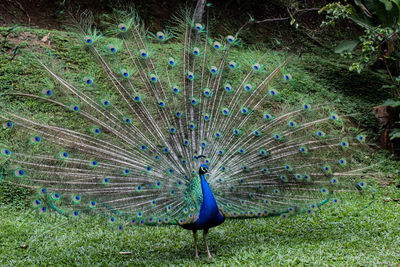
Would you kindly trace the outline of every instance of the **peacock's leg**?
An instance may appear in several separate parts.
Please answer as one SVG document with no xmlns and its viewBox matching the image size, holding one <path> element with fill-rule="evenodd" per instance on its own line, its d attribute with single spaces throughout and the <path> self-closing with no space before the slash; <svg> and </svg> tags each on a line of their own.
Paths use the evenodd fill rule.
<svg viewBox="0 0 400 267">
<path fill-rule="evenodd" d="M 194 243 L 195 251 L 195 257 L 198 258 L 199 258 L 198 254 L 197 239 L 197 230 L 193 230 Z"/>
<path fill-rule="evenodd" d="M 207 253 L 208 260 L 209 259 L 213 258 L 212 257 L 209 251 L 209 249 L 207 239 L 207 234 L 209 229 L 204 229 L 203 234 L 205 245 Z"/>
</svg>

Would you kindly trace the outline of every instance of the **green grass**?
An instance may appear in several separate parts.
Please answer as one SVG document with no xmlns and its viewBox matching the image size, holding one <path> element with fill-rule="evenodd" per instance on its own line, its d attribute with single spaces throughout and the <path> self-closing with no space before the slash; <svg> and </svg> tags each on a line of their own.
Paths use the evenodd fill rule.
<svg viewBox="0 0 400 267">
<path fill-rule="evenodd" d="M 200 243 L 200 260 L 194 259 L 194 251 L 191 233 L 179 227 L 126 227 L 121 233 L 100 221 L 89 218 L 74 222 L 56 214 L 44 216 L 32 210 L 16 209 L 9 205 L 3 205 L 0 209 L 0 265 L 5 266 L 58 265 L 115 266 L 165 266 L 169 265 L 198 266 L 205 264 L 219 266 L 275 266 L 288 265 L 341 266 L 396 265 L 400 264 L 400 206 L 392 200 L 385 202 L 381 198 L 389 199 L 400 198 L 399 190 L 393 187 L 389 187 L 377 193 L 373 203 L 367 208 L 363 209 L 365 202 L 359 196 L 345 202 L 339 207 L 329 203 L 311 215 L 302 214 L 283 220 L 278 217 L 250 220 L 231 220 L 211 230 L 209 236 L 210 249 L 215 260 L 208 261 L 201 241 Z M 130 255 L 119 255 L 121 251 L 133 253 Z M 20 247 L 28 244 L 26 249 Z"/>
</svg>

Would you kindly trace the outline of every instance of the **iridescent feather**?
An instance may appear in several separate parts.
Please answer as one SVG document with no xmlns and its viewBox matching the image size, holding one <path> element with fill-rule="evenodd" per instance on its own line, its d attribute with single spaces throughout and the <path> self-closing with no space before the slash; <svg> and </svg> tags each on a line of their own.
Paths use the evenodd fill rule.
<svg viewBox="0 0 400 267">
<path fill-rule="evenodd" d="M 9 179 L 14 183 L 35 188 L 38 193 L 31 205 L 42 214 L 54 211 L 73 218 L 89 215 L 103 216 L 107 223 L 120 230 L 129 225 L 178 225 L 194 231 L 201 229 L 207 233 L 208 229 L 230 218 L 240 219 L 280 215 L 284 218 L 303 212 L 309 213 L 332 198 L 337 202 L 336 194 L 345 191 L 353 192 L 369 189 L 363 173 L 366 168 L 355 155 L 366 145 L 366 136 L 361 133 L 349 134 L 340 130 L 346 125 L 346 116 L 339 116 L 330 104 L 319 103 L 312 105 L 307 101 L 293 104 L 285 101 L 285 93 L 291 89 L 292 75 L 283 70 L 290 58 L 275 57 L 272 61 L 262 50 L 245 53 L 238 50 L 240 31 L 227 33 L 225 38 L 214 39 L 210 31 L 207 17 L 204 24 L 191 20 L 187 14 L 179 18 L 176 28 L 152 33 L 146 31 L 136 13 L 117 12 L 113 19 L 107 20 L 108 29 L 101 34 L 91 26 L 91 15 L 83 16 L 78 37 L 84 50 L 93 55 L 104 74 L 87 73 L 74 75 L 66 72 L 59 64 L 50 61 L 43 49 L 31 53 L 35 59 L 60 87 L 46 88 L 34 95 L 22 92 L 14 92 L 2 95 L 0 116 L 4 130 L 16 133 L 21 144 L 2 144 L 0 155 Z M 65 122 L 53 116 L 35 118 L 23 109 L 17 110 L 7 106 L 7 97 L 29 97 L 40 103 L 46 103 L 65 118 Z"/>
</svg>

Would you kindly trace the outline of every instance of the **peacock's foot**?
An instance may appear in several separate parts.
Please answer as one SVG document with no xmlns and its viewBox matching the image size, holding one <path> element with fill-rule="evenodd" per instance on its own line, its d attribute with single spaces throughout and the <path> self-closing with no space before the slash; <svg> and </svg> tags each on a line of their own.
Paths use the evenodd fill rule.
<svg viewBox="0 0 400 267">
<path fill-rule="evenodd" d="M 208 247 L 207 245 L 206 253 L 207 251 L 207 256 L 208 260 L 212 260 L 213 259 Z"/>
<path fill-rule="evenodd" d="M 207 239 L 207 237 L 208 229 L 205 229 L 203 233 L 204 241 L 207 254 L 207 256 L 208 260 L 212 260 L 212 258 L 211 254 L 209 250 Z"/>
<path fill-rule="evenodd" d="M 210 255 L 212 254 L 208 254 L 207 257 L 207 262 L 214 262 L 214 258 Z"/>
<path fill-rule="evenodd" d="M 193 232 L 194 241 L 195 253 L 195 258 L 198 259 L 199 259 L 198 251 L 197 242 L 197 232 L 195 229 Z"/>
</svg>

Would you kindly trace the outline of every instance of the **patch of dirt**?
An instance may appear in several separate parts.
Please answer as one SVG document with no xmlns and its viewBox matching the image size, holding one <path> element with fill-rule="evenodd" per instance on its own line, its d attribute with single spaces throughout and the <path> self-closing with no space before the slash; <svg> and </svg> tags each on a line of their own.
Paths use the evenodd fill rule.
<svg viewBox="0 0 400 267">
<path fill-rule="evenodd" d="M 17 36 L 13 35 L 8 35 L 4 38 L 9 42 L 13 43 L 13 47 L 10 47 L 9 50 L 15 55 L 11 56 L 14 57 L 18 50 L 20 42 L 29 42 L 30 45 L 34 45 L 34 47 L 44 47 L 51 48 L 52 44 L 51 39 L 51 34 L 50 32 L 40 39 L 39 40 L 38 36 L 32 33 L 28 32 L 20 32 Z"/>
<path fill-rule="evenodd" d="M 54 29 L 59 29 L 61 23 L 62 25 L 62 14 L 60 14 L 60 1 L 38 0 L 4 0 L 0 2 L 0 23 L 2 26 L 11 25 L 15 25 L 15 24 L 33 27 L 47 28 Z"/>
<path fill-rule="evenodd" d="M 64 0 L 60 1 L 44 0 L 2 0 L 0 3 L 0 25 L 4 26 L 11 25 L 21 25 L 33 27 L 62 30 L 72 24 L 70 12 L 79 14 L 85 10 L 89 10 L 93 13 L 95 18 L 99 15 L 111 13 L 113 7 L 117 7 L 116 1 L 106 0 Z M 147 20 L 151 20 L 152 24 L 159 24 L 170 17 L 177 9 L 182 2 L 178 0 L 162 1 L 156 1 L 126 1 L 126 6 L 134 5 L 137 10 L 146 12 L 142 16 Z"/>
<path fill-rule="evenodd" d="M 248 26 L 252 33 L 247 36 L 248 42 L 264 42 L 272 35 L 292 47 L 304 46 L 300 37 L 306 38 L 318 46 L 322 46 L 320 39 L 321 35 L 330 36 L 329 30 L 319 28 L 324 15 L 319 15 L 317 11 L 321 7 L 334 0 L 287 1 L 283 0 L 266 1 L 262 0 L 247 1 L 243 0 L 209 1 L 211 8 L 205 8 L 210 10 L 209 22 L 217 31 L 225 34 L 233 29 L 238 29 L 249 20 L 250 14 L 257 21 L 268 19 L 268 21 Z M 0 4 L 0 25 L 7 26 L 21 25 L 46 29 L 68 30 L 69 26 L 73 25 L 71 13 L 77 14 L 89 9 L 94 15 L 95 21 L 98 25 L 100 15 L 112 13 L 112 8 L 129 7 L 133 6 L 143 20 L 145 25 L 152 31 L 160 30 L 171 21 L 174 14 L 187 7 L 192 8 L 196 5 L 197 0 L 125 0 L 121 1 L 103 0 L 1 0 Z M 350 25 L 353 29 L 349 29 L 349 24 L 345 23 L 341 26 L 336 26 L 335 30 L 345 31 L 354 30 L 354 25 Z M 300 26 L 296 29 L 290 25 L 291 15 L 295 17 Z M 322 40 L 330 45 L 330 41 Z M 289 10 L 286 5 L 290 5 Z"/>
<path fill-rule="evenodd" d="M 51 43 L 49 38 L 50 36 L 50 32 L 44 37 L 43 37 L 40 41 L 36 35 L 29 32 L 22 32 L 17 35 L 19 36 L 12 36 L 10 35 L 6 37 L 6 39 L 12 42 L 16 45 L 17 45 L 22 42 L 27 41 L 28 41 L 32 44 L 39 45 L 45 45 L 49 47 Z"/>
</svg>

